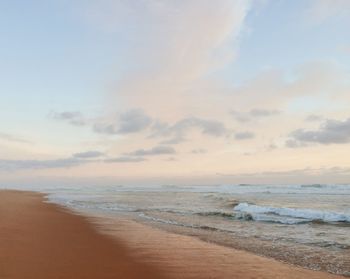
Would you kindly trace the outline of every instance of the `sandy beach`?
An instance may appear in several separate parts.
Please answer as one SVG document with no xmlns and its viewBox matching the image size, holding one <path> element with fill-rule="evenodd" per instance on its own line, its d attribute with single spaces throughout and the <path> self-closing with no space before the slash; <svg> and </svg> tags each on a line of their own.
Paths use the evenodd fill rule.
<svg viewBox="0 0 350 279">
<path fill-rule="evenodd" d="M 98 234 L 94 228 L 82 217 L 70 213 L 52 204 L 43 203 L 43 195 L 29 192 L 0 191 L 0 279 L 67 279 L 71 279 L 138 278 L 166 278 L 154 268 L 134 261 L 127 248 L 121 243 L 112 240 L 105 236 Z"/>
<path fill-rule="evenodd" d="M 43 195 L 31 192 L 7 191 L 0 191 L 0 278 L 4 279 L 17 278 L 25 279 L 56 278 L 94 278 L 98 279 L 111 278 L 235 278 L 284 278 L 289 279 L 306 278 L 310 279 L 345 278 L 336 275 L 299 268 L 249 253 L 213 244 L 191 237 L 170 233 L 128 220 L 115 218 L 105 219 L 87 218 L 73 213 L 66 209 L 50 203 L 46 203 Z"/>
</svg>

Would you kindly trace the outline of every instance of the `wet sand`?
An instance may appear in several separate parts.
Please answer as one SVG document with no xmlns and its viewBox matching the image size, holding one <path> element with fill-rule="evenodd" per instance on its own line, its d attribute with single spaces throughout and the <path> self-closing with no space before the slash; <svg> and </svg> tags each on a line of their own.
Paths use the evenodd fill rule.
<svg viewBox="0 0 350 279">
<path fill-rule="evenodd" d="M 100 234 L 82 217 L 71 213 L 53 204 L 44 203 L 42 195 L 30 192 L 0 191 L 0 279 L 78 279 L 141 278 L 167 278 L 155 268 L 135 261 L 123 243 L 113 240 L 106 236 Z"/>
<path fill-rule="evenodd" d="M 280 278 L 293 279 L 306 278 L 310 279 L 345 278 L 331 274 L 303 269 L 292 266 L 246 252 L 232 249 L 205 242 L 195 238 L 166 232 L 156 229 L 129 220 L 118 218 L 105 219 L 87 218 L 75 214 L 56 205 L 45 203 L 42 195 L 30 192 L 0 191 L 0 278 L 4 279 L 13 278 L 39 279 L 74 278 L 98 279 L 111 278 L 185 278 L 242 278 Z"/>
</svg>

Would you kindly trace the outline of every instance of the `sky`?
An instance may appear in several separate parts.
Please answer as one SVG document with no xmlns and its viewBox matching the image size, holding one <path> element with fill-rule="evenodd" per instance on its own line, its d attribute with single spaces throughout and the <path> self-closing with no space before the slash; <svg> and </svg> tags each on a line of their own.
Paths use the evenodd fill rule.
<svg viewBox="0 0 350 279">
<path fill-rule="evenodd" d="M 350 0 L 187 0 L 137 0 L 133 1 L 115 0 L 45 0 L 14 0 L 0 2 L 0 185 L 41 184 L 64 185 L 175 184 L 270 183 L 277 184 L 314 183 L 350 183 Z"/>
</svg>

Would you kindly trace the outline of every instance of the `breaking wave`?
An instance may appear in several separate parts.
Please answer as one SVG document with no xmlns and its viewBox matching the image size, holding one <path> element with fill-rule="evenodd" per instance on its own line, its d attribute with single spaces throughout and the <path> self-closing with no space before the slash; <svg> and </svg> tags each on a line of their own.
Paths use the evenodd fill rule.
<svg viewBox="0 0 350 279">
<path fill-rule="evenodd" d="M 283 208 L 285 207 L 268 207 L 245 203 L 241 203 L 234 207 L 234 211 L 237 219 L 241 219 L 259 221 L 273 222 L 285 224 L 294 224 L 314 222 L 317 223 L 336 223 L 340 222 L 345 223 L 350 223 L 350 215 L 342 213 L 309 209 Z"/>
</svg>

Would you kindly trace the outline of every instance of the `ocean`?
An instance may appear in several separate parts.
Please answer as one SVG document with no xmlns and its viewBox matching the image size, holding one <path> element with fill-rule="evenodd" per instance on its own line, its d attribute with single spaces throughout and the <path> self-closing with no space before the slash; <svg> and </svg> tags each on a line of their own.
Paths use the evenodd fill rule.
<svg viewBox="0 0 350 279">
<path fill-rule="evenodd" d="M 95 216 L 124 217 L 172 232 L 194 236 L 217 244 L 244 250 L 292 264 L 312 269 L 350 276 L 350 185 L 258 185 L 243 184 L 239 185 L 189 186 L 164 185 L 151 187 L 135 186 L 75 187 L 32 187 L 26 190 L 34 190 L 47 193 L 49 202 L 54 202 L 85 214 Z"/>
</svg>

